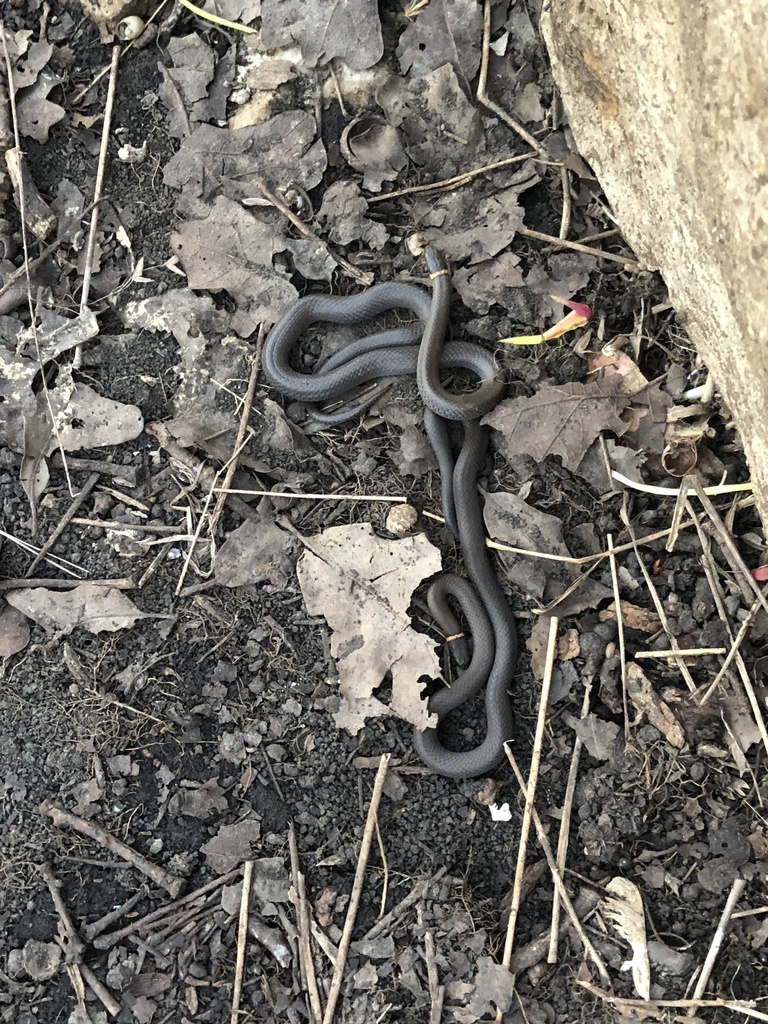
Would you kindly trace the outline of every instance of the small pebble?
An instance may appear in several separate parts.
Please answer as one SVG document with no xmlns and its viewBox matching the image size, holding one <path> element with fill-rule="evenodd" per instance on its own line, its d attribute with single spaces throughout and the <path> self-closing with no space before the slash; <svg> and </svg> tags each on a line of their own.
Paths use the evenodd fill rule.
<svg viewBox="0 0 768 1024">
<path fill-rule="evenodd" d="M 418 517 L 418 513 L 415 508 L 407 504 L 397 504 L 389 512 L 386 519 L 385 526 L 386 530 L 395 535 L 401 536 L 411 531 L 415 525 Z"/>
</svg>

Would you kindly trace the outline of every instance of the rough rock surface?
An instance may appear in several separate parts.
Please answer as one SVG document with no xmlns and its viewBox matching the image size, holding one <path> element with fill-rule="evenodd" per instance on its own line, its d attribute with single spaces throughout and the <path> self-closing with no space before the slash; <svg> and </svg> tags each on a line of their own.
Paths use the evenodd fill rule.
<svg viewBox="0 0 768 1024">
<path fill-rule="evenodd" d="M 691 0 L 669 5 L 646 5 L 617 0 L 552 0 L 542 16 L 542 27 L 558 84 L 580 152 L 594 167 L 627 239 L 643 261 L 660 268 L 684 324 L 733 413 L 747 452 L 763 523 L 768 522 L 768 350 L 765 341 L 768 299 L 764 284 L 768 237 L 768 67 L 765 56 L 768 7 L 760 0 L 731 5 L 712 0 Z"/>
</svg>

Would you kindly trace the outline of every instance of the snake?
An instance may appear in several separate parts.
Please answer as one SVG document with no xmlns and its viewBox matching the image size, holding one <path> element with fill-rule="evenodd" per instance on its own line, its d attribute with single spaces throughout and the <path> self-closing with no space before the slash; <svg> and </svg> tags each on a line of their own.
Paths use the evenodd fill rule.
<svg viewBox="0 0 768 1024">
<path fill-rule="evenodd" d="M 298 299 L 277 321 L 267 336 L 261 356 L 266 379 L 286 397 L 313 405 L 339 404 L 334 411 L 312 410 L 323 423 L 339 423 L 361 413 L 379 397 L 361 390 L 384 378 L 414 374 L 424 409 L 425 429 L 439 467 L 445 526 L 458 540 L 469 580 L 445 573 L 431 584 L 426 598 L 434 620 L 447 639 L 451 656 L 461 670 L 451 686 L 444 686 L 429 698 L 428 710 L 437 716 L 438 726 L 414 731 L 413 747 L 428 769 L 448 778 L 474 778 L 494 772 L 503 758 L 503 745 L 512 736 L 513 718 L 509 690 L 517 665 L 518 641 L 516 622 L 488 555 L 477 479 L 487 452 L 488 430 L 478 421 L 496 406 L 505 391 L 492 353 L 474 343 L 445 340 L 450 318 L 450 270 L 443 254 L 429 246 L 424 253 L 432 284 L 431 293 L 416 284 L 385 281 L 352 296 L 308 295 Z M 307 374 L 293 368 L 290 360 L 303 334 L 315 323 L 360 327 L 383 314 L 398 310 L 414 315 L 415 324 L 358 337 Z M 485 737 L 476 748 L 454 752 L 443 744 L 439 730 L 444 717 L 485 686 Z M 479 381 L 473 391 L 455 395 L 442 384 L 441 373 L 449 369 L 468 369 Z M 461 422 L 464 438 L 456 459 L 450 445 L 449 422 Z M 472 639 L 471 651 L 447 598 L 459 605 Z"/>
</svg>

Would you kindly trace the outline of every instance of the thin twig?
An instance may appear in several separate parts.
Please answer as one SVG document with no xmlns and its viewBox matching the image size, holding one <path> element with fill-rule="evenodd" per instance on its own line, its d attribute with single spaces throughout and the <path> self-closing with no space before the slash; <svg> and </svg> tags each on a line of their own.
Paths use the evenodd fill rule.
<svg viewBox="0 0 768 1024">
<path fill-rule="evenodd" d="M 232 882 L 241 874 L 241 868 L 238 867 L 218 877 L 196 890 L 167 905 L 149 913 L 142 918 L 132 922 L 118 931 L 104 935 L 100 935 L 93 940 L 93 945 L 98 949 L 108 949 L 125 938 L 137 932 L 145 931 L 152 925 L 156 925 L 167 919 L 178 910 L 219 888 Z"/>
<path fill-rule="evenodd" d="M 294 823 L 290 822 L 288 834 L 293 886 L 297 912 L 297 926 L 300 968 L 308 995 L 312 1017 L 311 1024 L 318 1024 L 322 1021 L 323 1013 L 312 954 L 311 939 L 310 911 L 306 894 L 304 874 L 301 872 Z"/>
<path fill-rule="evenodd" d="M 132 578 L 106 579 L 80 579 L 40 578 L 34 579 L 19 578 L 13 579 L 0 580 L 0 591 L 19 589 L 40 588 L 58 589 L 67 590 L 76 588 L 84 585 L 106 587 L 124 590 L 134 589 L 135 583 Z"/>
<path fill-rule="evenodd" d="M 665 609 L 643 560 L 640 555 L 637 539 L 630 520 L 627 503 L 627 497 L 625 493 L 621 516 L 635 548 L 636 558 L 665 633 L 670 643 L 671 655 L 674 659 L 676 667 L 680 672 L 691 693 L 696 693 L 697 687 L 683 658 L 679 655 L 680 648 L 676 638 L 670 629 Z"/>
<path fill-rule="evenodd" d="M 447 871 L 447 867 L 443 866 L 436 871 L 431 877 L 420 880 L 414 887 L 412 891 L 373 926 L 363 937 L 363 942 L 369 942 L 385 932 L 393 923 L 400 919 L 408 909 L 425 896 L 429 886 L 440 880 Z"/>
<path fill-rule="evenodd" d="M 118 64 L 120 55 L 120 44 L 114 44 L 112 52 L 107 96 L 103 116 L 102 132 L 94 192 L 94 200 L 85 255 L 85 260 L 79 310 L 81 315 L 88 309 L 90 286 L 93 268 L 93 261 L 106 166 L 116 88 Z M 82 360 L 82 346 L 79 342 L 74 351 L 73 366 L 78 369 Z"/>
<path fill-rule="evenodd" d="M 561 166 L 561 180 L 563 203 L 559 236 L 560 241 L 566 239 L 570 228 L 571 212 L 572 206 L 571 199 L 569 173 L 567 167 Z"/>
<path fill-rule="evenodd" d="M 323 246 L 334 261 L 350 276 L 368 287 L 373 281 L 372 275 L 356 267 L 345 258 L 337 253 L 325 242 L 316 235 L 307 224 L 297 217 L 286 203 L 258 176 L 252 175 L 251 179 L 257 187 L 275 208 L 286 217 L 301 235 L 318 243 Z"/>
<path fill-rule="evenodd" d="M 454 188 L 470 182 L 479 176 L 505 167 L 536 159 L 532 154 L 526 153 L 493 162 L 452 177 L 434 182 L 407 187 L 391 192 L 366 197 L 368 203 L 371 204 L 400 197 L 405 195 L 422 193 Z"/>
<path fill-rule="evenodd" d="M 548 243 L 555 248 L 565 248 L 598 258 L 621 264 L 625 269 L 636 270 L 639 265 L 626 258 L 573 241 L 536 231 L 521 225 L 516 228 L 517 233 L 525 237 Z"/>
<path fill-rule="evenodd" d="M 598 998 L 609 1004 L 641 1011 L 636 1017 L 660 1016 L 658 1011 L 663 1008 L 726 1008 L 743 1014 L 753 1019 L 768 1021 L 768 1015 L 754 1009 L 754 1001 L 747 1002 L 735 1000 L 717 999 L 710 1000 L 698 999 L 684 999 L 674 1000 L 656 999 L 648 1001 L 620 996 L 602 990 L 588 981 L 577 978 L 577 984 Z"/>
<path fill-rule="evenodd" d="M 376 775 L 365 826 L 350 899 L 336 958 L 327 1001 L 323 1024 L 332 1024 L 341 989 L 346 961 L 361 895 L 370 848 L 373 836 L 376 818 L 391 755 L 385 753 L 381 758 L 379 768 Z"/>
<path fill-rule="evenodd" d="M 79 508 L 90 494 L 100 477 L 99 473 L 93 472 L 80 491 L 75 495 L 74 499 L 57 526 L 46 542 L 42 546 L 27 570 L 26 575 L 30 576 L 38 565 L 49 553 Z"/>
<path fill-rule="evenodd" d="M 235 973 L 233 985 L 232 1004 L 230 1019 L 230 1024 L 238 1024 L 238 1018 L 242 989 L 248 928 L 249 907 L 254 864 L 254 860 L 247 860 L 244 864 L 242 881 L 241 898 L 238 926 Z"/>
<path fill-rule="evenodd" d="M 342 493 L 307 493 L 288 491 L 255 490 L 230 488 L 222 486 L 213 488 L 213 493 L 240 495 L 275 498 L 284 498 L 300 500 L 344 500 L 352 502 L 386 502 L 403 503 L 408 501 L 407 496 L 377 495 L 361 495 Z"/>
<path fill-rule="evenodd" d="M 491 0 L 485 0 L 484 5 L 482 52 L 480 72 L 476 96 L 479 103 L 487 107 L 509 127 L 543 159 L 549 160 L 550 156 L 544 147 L 524 128 L 503 109 L 491 99 L 487 91 L 487 83 L 490 58 L 491 10 Z"/>
<path fill-rule="evenodd" d="M 564 872 L 570 833 L 570 826 L 580 758 L 583 742 L 576 734 L 573 748 L 561 814 L 556 857 L 557 868 L 562 877 Z M 553 896 L 549 949 L 547 956 L 547 963 L 557 963 L 557 949 L 560 931 L 561 903 L 559 891 L 556 887 Z M 585 718 L 589 711 L 592 686 L 590 680 L 585 687 L 581 711 L 581 720 Z"/>
<path fill-rule="evenodd" d="M 554 615 L 550 621 L 550 625 L 545 664 L 528 783 L 525 789 L 525 804 L 518 849 L 516 869 L 502 962 L 505 967 L 509 966 L 513 949 L 516 925 L 520 904 L 528 841 L 534 807 L 534 801 L 538 778 L 551 683 L 557 643 L 557 632 L 559 621 Z"/>
<path fill-rule="evenodd" d="M 168 892 L 174 897 L 178 896 L 185 883 L 184 879 L 153 863 L 114 836 L 93 820 L 87 820 L 70 813 L 50 799 L 46 799 L 39 806 L 40 812 L 49 816 L 58 827 L 68 827 L 92 839 L 100 845 L 121 857 Z"/>
</svg>

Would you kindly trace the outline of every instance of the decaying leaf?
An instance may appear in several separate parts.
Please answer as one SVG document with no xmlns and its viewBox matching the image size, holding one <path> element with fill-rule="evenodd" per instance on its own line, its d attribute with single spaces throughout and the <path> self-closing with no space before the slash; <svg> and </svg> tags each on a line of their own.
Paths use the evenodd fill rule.
<svg viewBox="0 0 768 1024">
<path fill-rule="evenodd" d="M 568 714 L 564 715 L 565 722 L 573 728 L 577 736 L 582 742 L 590 755 L 598 760 L 605 761 L 614 756 L 616 749 L 616 742 L 621 731 L 618 725 L 612 722 L 603 720 L 593 713 L 589 713 L 585 717 L 578 719 Z"/>
<path fill-rule="evenodd" d="M 526 453 L 539 462 L 551 454 L 559 456 L 567 468 L 576 471 L 588 448 L 602 430 L 610 430 L 621 436 L 628 428 L 619 415 L 630 399 L 619 391 L 617 377 L 589 384 L 571 383 L 561 386 L 543 385 L 533 397 L 505 400 L 482 420 L 500 433 L 497 439 L 500 451 L 510 460 Z"/>
<path fill-rule="evenodd" d="M 411 72 L 412 77 L 417 78 L 435 70 L 449 62 L 462 80 L 468 83 L 474 78 L 480 63 L 480 40 L 482 36 L 482 19 L 481 8 L 472 0 L 459 0 L 449 3 L 438 0 L 425 6 L 417 18 L 413 19 L 400 36 L 397 55 L 403 73 Z"/>
<path fill-rule="evenodd" d="M 642 897 L 639 888 L 632 882 L 622 877 L 615 877 L 608 882 L 606 887 L 612 897 L 604 900 L 603 906 L 605 914 L 613 923 L 618 933 L 630 944 L 633 954 L 631 966 L 635 988 L 641 999 L 650 1000 L 650 986 L 651 980 Z"/>
<path fill-rule="evenodd" d="M 651 634 L 656 633 L 661 627 L 661 620 L 658 614 L 622 599 L 621 604 L 622 619 L 625 627 Z M 616 604 L 612 601 L 609 606 L 599 612 L 599 621 L 616 621 Z"/>
<path fill-rule="evenodd" d="M 637 663 L 629 662 L 626 667 L 627 679 L 627 693 L 638 714 L 638 720 L 644 716 L 662 733 L 670 744 L 679 749 L 685 745 L 685 737 L 682 727 L 667 703 L 656 694 L 650 681 Z"/>
<path fill-rule="evenodd" d="M 373 0 L 347 0 L 343 4 L 333 0 L 316 0 L 312 4 L 301 0 L 265 0 L 262 4 L 262 41 L 267 51 L 295 45 L 300 47 L 304 64 L 313 67 L 319 63 L 327 64 L 335 57 L 341 57 L 352 70 L 361 71 L 378 63 L 383 53 L 383 40 L 377 5 Z"/>
<path fill-rule="evenodd" d="M 222 825 L 214 837 L 201 847 L 201 852 L 205 854 L 208 865 L 219 874 L 225 874 L 244 861 L 253 859 L 254 852 L 258 849 L 261 832 L 261 825 L 257 820 L 247 819 L 231 825 Z"/>
<path fill-rule="evenodd" d="M 296 544 L 292 535 L 277 527 L 265 509 L 257 519 L 249 519 L 231 533 L 217 555 L 215 571 L 216 582 L 229 587 L 237 587 L 268 580 L 280 588 L 285 588 L 289 573 L 293 572 L 293 560 L 291 556 Z"/>
<path fill-rule="evenodd" d="M 225 290 L 238 302 L 238 309 L 232 320 L 232 326 L 245 338 L 263 321 L 273 322 L 299 297 L 287 274 L 276 269 L 272 263 L 273 252 L 281 248 L 280 236 L 272 225 L 243 210 L 240 204 L 220 195 L 203 219 L 185 221 L 171 236 L 171 246 L 182 263 L 191 288 L 215 292 Z"/>
<path fill-rule="evenodd" d="M 594 607 L 612 593 L 607 587 L 589 577 L 582 578 L 584 567 L 565 561 L 544 560 L 531 556 L 501 551 L 501 558 L 509 579 L 527 593 L 541 605 L 546 605 L 581 580 L 578 586 L 558 603 L 556 614 L 563 616 Z M 489 533 L 492 539 L 523 550 L 571 557 L 563 538 L 562 523 L 557 518 L 534 508 L 517 495 L 505 492 L 495 492 L 486 497 L 484 516 Z"/>
<path fill-rule="evenodd" d="M 100 632 L 132 627 L 138 620 L 152 616 L 139 610 L 133 602 L 121 591 L 115 588 L 84 583 L 68 591 L 57 591 L 44 588 L 32 588 L 10 591 L 6 596 L 8 603 L 48 631 L 60 631 L 67 634 L 78 627 L 95 634 Z"/>
<path fill-rule="evenodd" d="M 419 677 L 440 675 L 434 642 L 413 630 L 407 612 L 413 591 L 420 582 L 440 570 L 440 553 L 423 534 L 389 541 L 377 537 L 368 523 L 331 528 L 311 540 L 298 565 L 298 577 L 309 613 L 324 616 L 332 628 L 331 651 L 336 661 L 343 704 L 335 719 L 338 725 L 356 734 L 368 718 L 392 713 L 421 728 L 433 721 L 419 695 Z M 372 694 L 389 672 L 392 676 L 392 697 L 388 707 Z"/>
<path fill-rule="evenodd" d="M 0 658 L 8 658 L 26 647 L 30 636 L 29 624 L 23 613 L 14 607 L 4 604 L 0 609 Z"/>
</svg>

